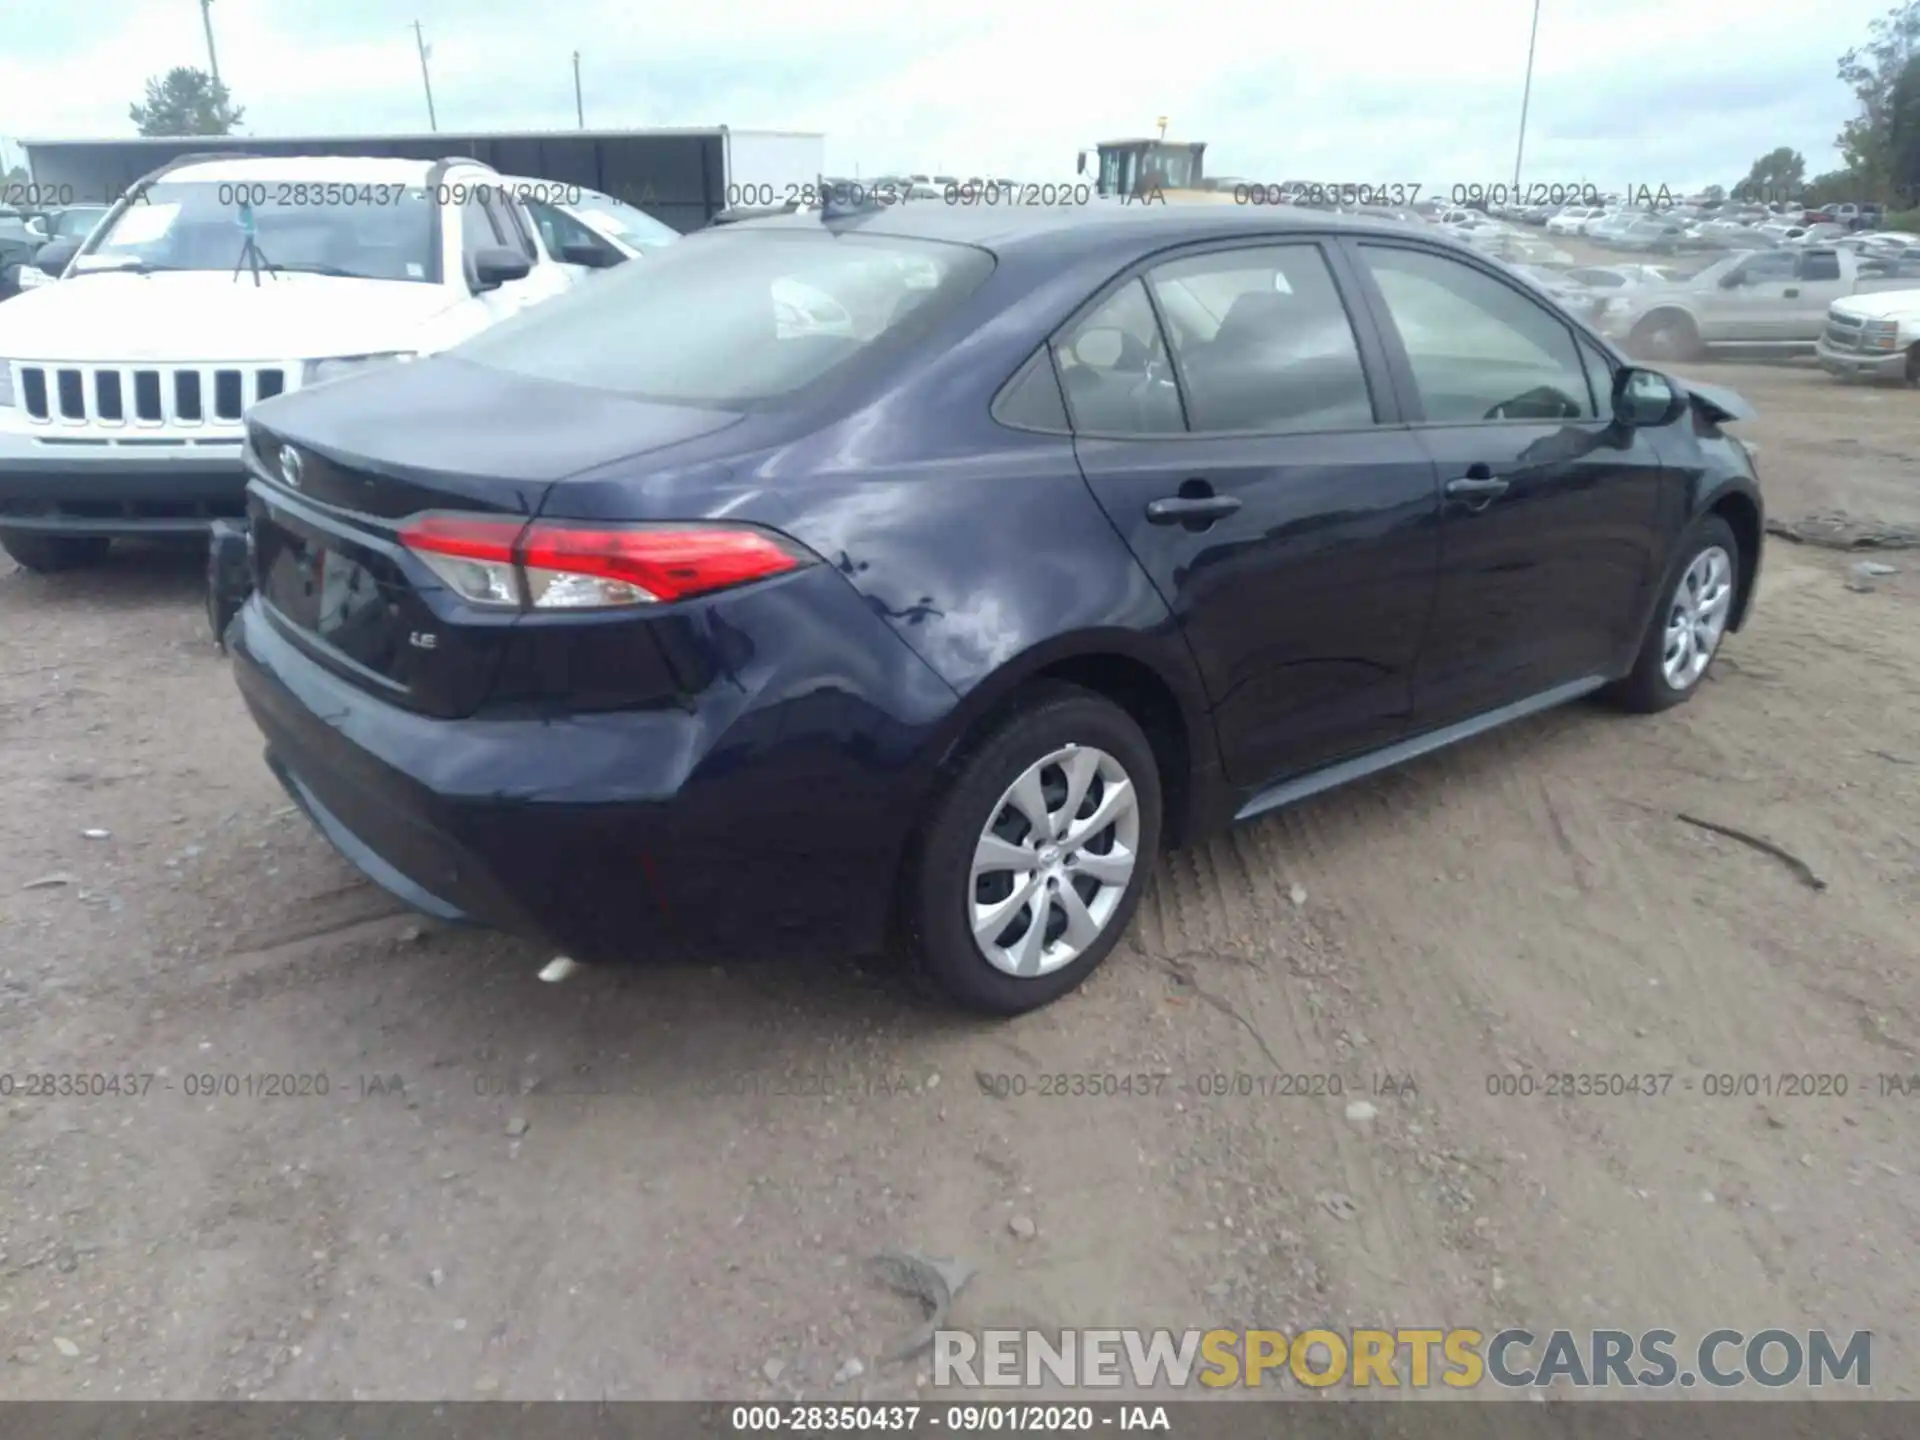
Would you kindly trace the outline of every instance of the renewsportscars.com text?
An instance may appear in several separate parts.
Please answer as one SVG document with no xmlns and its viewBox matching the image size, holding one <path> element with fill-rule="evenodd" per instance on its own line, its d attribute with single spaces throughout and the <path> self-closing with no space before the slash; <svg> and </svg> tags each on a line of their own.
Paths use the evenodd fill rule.
<svg viewBox="0 0 1920 1440">
<path fill-rule="evenodd" d="M 1580 1389 L 1786 1387 L 1844 1385 L 1864 1390 L 1871 1385 L 1872 1332 L 1717 1329 L 1686 1345 L 1674 1330 L 1481 1330 L 1433 1328 L 1329 1330 L 1199 1330 L 936 1331 L 932 1383 L 966 1388 L 1257 1387 L 1291 1381 L 1308 1387 L 1399 1388 L 1522 1388 L 1567 1385 Z"/>
</svg>

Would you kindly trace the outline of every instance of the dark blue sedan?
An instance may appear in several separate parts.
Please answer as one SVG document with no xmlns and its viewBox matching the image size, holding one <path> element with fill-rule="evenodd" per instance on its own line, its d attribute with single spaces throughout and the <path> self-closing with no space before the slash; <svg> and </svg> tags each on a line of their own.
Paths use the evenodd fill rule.
<svg viewBox="0 0 1920 1440">
<path fill-rule="evenodd" d="M 423 911 L 522 932 L 585 962 L 760 952 L 901 953 L 962 1005 L 1013 1014 L 1060 997 L 1104 960 L 1130 919 L 1160 849 L 1594 690 L 1644 712 L 1686 700 L 1750 605 L 1761 551 L 1762 504 L 1748 453 L 1722 426 L 1748 413 L 1738 397 L 1636 367 L 1549 299 L 1466 247 L 1397 223 L 1264 207 L 1118 205 L 1034 212 L 925 202 L 860 213 L 758 220 L 699 234 L 432 358 L 365 372 L 259 405 L 249 435 L 252 597 L 226 632 L 272 767 L 318 827 L 360 869 Z"/>
</svg>

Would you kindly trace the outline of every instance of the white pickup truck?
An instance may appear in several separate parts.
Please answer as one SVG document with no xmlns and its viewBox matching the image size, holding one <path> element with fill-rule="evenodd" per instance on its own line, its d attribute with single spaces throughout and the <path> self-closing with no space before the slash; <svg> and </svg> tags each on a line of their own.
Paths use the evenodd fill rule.
<svg viewBox="0 0 1920 1440">
<path fill-rule="evenodd" d="M 1738 252 L 1671 286 L 1641 288 L 1612 300 L 1594 319 L 1600 328 L 1641 358 L 1658 361 L 1694 359 L 1716 347 L 1761 347 L 1806 350 L 1815 348 L 1827 326 L 1830 306 L 1857 295 L 1913 289 L 1920 281 L 1920 264 L 1910 261 L 1863 258 L 1848 250 L 1824 246 Z"/>
<path fill-rule="evenodd" d="M 1828 312 L 1825 328 L 1816 346 L 1816 355 L 1824 370 L 1842 378 L 1896 379 L 1920 388 L 1920 287 L 1858 296 L 1834 302 Z"/>
</svg>

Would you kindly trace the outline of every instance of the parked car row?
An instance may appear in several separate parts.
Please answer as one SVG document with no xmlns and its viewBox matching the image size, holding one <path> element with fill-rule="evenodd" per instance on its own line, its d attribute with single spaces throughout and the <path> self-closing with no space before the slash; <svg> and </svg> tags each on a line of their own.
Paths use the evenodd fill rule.
<svg viewBox="0 0 1920 1440">
<path fill-rule="evenodd" d="M 1611 248 L 1666 253 L 1746 249 L 1779 245 L 1871 244 L 1878 242 L 1912 243 L 1911 237 L 1875 232 L 1881 213 L 1879 207 L 1844 206 L 1810 212 L 1791 206 L 1782 208 L 1678 205 L 1661 209 L 1578 205 L 1531 210 L 1518 217 L 1521 223 L 1539 225 L 1552 235 L 1583 237 Z"/>
<path fill-rule="evenodd" d="M 1920 235 L 1848 227 L 1878 216 L 1877 208 L 1846 207 L 1838 220 L 1788 207 L 1679 206 L 1657 211 L 1573 205 L 1520 210 L 1430 205 L 1419 216 L 1507 265 L 1526 282 L 1643 355 L 1658 361 L 1684 361 L 1722 349 L 1812 350 L 1831 373 L 1845 377 L 1920 380 Z M 1551 238 L 1575 238 L 1624 253 L 1675 258 L 1691 252 L 1719 251 L 1719 258 L 1695 275 L 1679 264 L 1575 265 L 1569 253 L 1527 233 L 1524 224 L 1537 225 Z"/>
<path fill-rule="evenodd" d="M 1443 227 L 1285 207 L 881 207 L 735 219 L 632 262 L 601 260 L 629 221 L 571 202 L 546 213 L 468 162 L 226 161 L 178 165 L 93 230 L 54 283 L 0 310 L 0 535 L 91 548 L 120 533 L 211 532 L 210 613 L 275 774 L 321 834 L 369 877 L 426 914 L 518 931 L 578 960 L 893 951 L 961 1005 L 999 1015 L 1035 1009 L 1075 988 L 1115 948 L 1161 850 L 1585 694 L 1651 712 L 1688 700 L 1749 608 L 1765 525 L 1751 457 L 1725 427 L 1752 414 L 1737 396 L 1638 365 L 1579 317 Z M 232 205 L 219 187 L 277 183 L 292 166 L 308 181 L 392 187 L 380 206 Z M 85 558 L 26 545 L 26 564 Z"/>
</svg>

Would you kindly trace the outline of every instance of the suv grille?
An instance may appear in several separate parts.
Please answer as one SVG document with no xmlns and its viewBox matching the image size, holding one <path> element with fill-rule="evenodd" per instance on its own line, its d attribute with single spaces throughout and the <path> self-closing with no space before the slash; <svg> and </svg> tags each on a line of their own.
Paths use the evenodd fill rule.
<svg viewBox="0 0 1920 1440">
<path fill-rule="evenodd" d="M 1829 347 L 1836 350 L 1858 350 L 1861 346 L 1865 330 L 1864 321 L 1830 309 L 1827 319 L 1825 337 Z"/>
<path fill-rule="evenodd" d="M 21 364 L 17 392 L 30 420 L 49 425 L 232 427 L 237 437 L 244 410 L 253 403 L 283 393 L 292 366 L 212 367 L 60 366 Z"/>
</svg>

